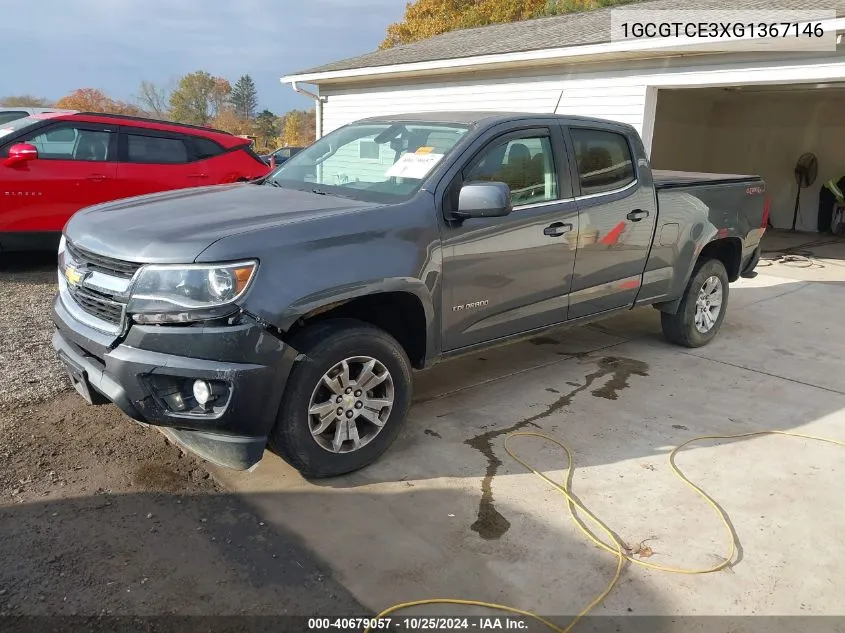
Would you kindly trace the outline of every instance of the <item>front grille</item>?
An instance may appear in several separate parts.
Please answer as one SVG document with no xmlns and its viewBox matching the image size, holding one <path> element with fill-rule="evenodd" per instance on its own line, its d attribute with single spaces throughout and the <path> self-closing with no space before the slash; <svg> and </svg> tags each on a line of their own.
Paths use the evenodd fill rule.
<svg viewBox="0 0 845 633">
<path fill-rule="evenodd" d="M 76 263 L 90 270 L 125 279 L 130 279 L 141 266 L 141 264 L 115 259 L 94 253 L 73 244 L 69 240 L 66 243 L 66 249 L 72 260 Z"/>
<path fill-rule="evenodd" d="M 101 320 L 116 325 L 122 324 L 124 305 L 113 300 L 106 296 L 88 289 L 80 287 L 70 288 L 70 294 L 79 306 L 87 313 Z"/>
</svg>

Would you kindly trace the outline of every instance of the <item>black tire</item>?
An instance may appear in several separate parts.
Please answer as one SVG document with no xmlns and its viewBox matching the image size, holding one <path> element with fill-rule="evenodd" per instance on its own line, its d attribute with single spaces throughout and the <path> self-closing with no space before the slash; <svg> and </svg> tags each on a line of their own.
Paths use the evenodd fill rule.
<svg viewBox="0 0 845 633">
<path fill-rule="evenodd" d="M 376 461 L 395 440 L 407 416 L 412 394 L 412 374 L 410 361 L 401 345 L 391 336 L 382 330 L 366 323 L 351 319 L 335 319 L 312 325 L 290 340 L 291 346 L 306 357 L 297 361 L 288 379 L 276 422 L 270 436 L 270 446 L 281 457 L 306 477 L 315 478 L 333 477 L 361 469 Z M 356 356 L 366 356 L 377 360 L 388 370 L 393 381 L 393 406 L 384 425 L 371 441 L 355 451 L 344 453 L 334 453 L 321 446 L 311 432 L 308 412 L 312 395 L 325 374 L 341 361 Z"/>
<path fill-rule="evenodd" d="M 716 259 L 706 259 L 698 262 L 683 295 L 679 308 L 675 314 L 661 313 L 661 323 L 664 336 L 669 342 L 691 348 L 701 347 L 709 343 L 717 334 L 724 319 L 727 310 L 729 294 L 729 282 L 727 272 L 723 263 Z M 696 303 L 698 295 L 706 280 L 713 276 L 717 277 L 721 283 L 722 295 L 721 309 L 712 327 L 705 333 L 700 332 L 695 323 Z"/>
</svg>

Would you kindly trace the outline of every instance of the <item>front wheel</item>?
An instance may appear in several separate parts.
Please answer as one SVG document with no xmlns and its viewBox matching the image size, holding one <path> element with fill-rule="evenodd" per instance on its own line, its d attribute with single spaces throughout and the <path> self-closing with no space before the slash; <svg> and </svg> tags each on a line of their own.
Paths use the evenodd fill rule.
<svg viewBox="0 0 845 633">
<path fill-rule="evenodd" d="M 724 319 L 727 307 L 729 291 L 729 282 L 727 272 L 722 262 L 715 259 L 699 261 L 686 288 L 679 307 L 675 314 L 661 313 L 661 324 L 665 338 L 672 343 L 692 348 L 704 346 L 716 336 Z"/>
<path fill-rule="evenodd" d="M 292 370 L 270 440 L 271 447 L 286 461 L 307 477 L 331 477 L 355 471 L 376 461 L 387 449 L 396 437 L 407 415 L 411 399 L 412 379 L 410 363 L 404 350 L 394 338 L 382 330 L 355 320 L 340 319 L 317 324 L 304 331 L 290 344 L 305 356 Z"/>
</svg>

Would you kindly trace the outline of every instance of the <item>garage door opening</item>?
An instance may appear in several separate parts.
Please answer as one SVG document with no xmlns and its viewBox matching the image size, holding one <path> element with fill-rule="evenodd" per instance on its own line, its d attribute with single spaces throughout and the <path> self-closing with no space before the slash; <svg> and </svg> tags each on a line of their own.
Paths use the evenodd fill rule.
<svg viewBox="0 0 845 633">
<path fill-rule="evenodd" d="M 760 175 L 765 179 L 772 204 L 770 222 L 775 229 L 791 229 L 798 186 L 794 171 L 800 155 L 810 152 L 817 156 L 818 174 L 814 183 L 801 191 L 796 230 L 806 232 L 819 232 L 819 192 L 825 182 L 845 176 L 845 83 L 751 86 L 721 88 L 661 89 L 658 96 L 650 159 L 655 168 Z"/>
</svg>

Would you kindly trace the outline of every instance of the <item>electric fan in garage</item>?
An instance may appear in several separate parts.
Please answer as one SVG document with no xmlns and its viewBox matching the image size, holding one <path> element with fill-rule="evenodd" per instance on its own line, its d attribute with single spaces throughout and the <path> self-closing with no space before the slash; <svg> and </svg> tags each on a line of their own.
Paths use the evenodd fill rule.
<svg viewBox="0 0 845 633">
<path fill-rule="evenodd" d="M 796 197 L 794 213 L 792 225 L 792 230 L 795 231 L 800 208 L 800 198 L 802 189 L 809 187 L 815 182 L 818 172 L 818 164 L 817 157 L 812 153 L 805 153 L 799 157 L 794 170 L 796 180 L 798 184 L 798 191 Z"/>
</svg>

